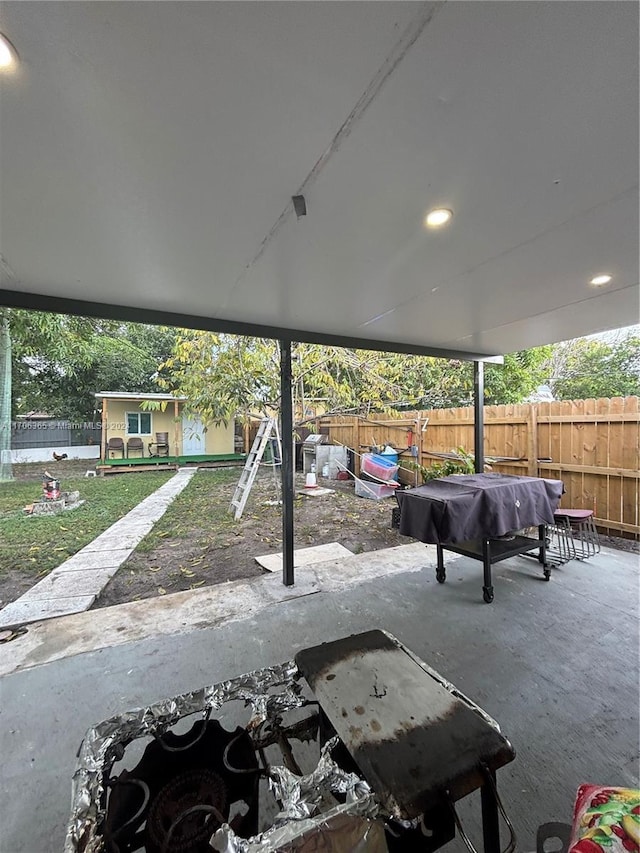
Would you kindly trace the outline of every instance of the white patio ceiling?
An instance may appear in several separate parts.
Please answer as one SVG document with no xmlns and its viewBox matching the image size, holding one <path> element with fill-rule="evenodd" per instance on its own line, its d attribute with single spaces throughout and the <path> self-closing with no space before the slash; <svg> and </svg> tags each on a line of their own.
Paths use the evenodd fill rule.
<svg viewBox="0 0 640 853">
<path fill-rule="evenodd" d="M 633 323 L 638 319 L 638 10 L 636 2 L 449 2 L 445 4 L 392 2 L 95 2 L 5 3 L 0 10 L 0 26 L 21 57 L 16 73 L 3 78 L 0 127 L 2 289 L 7 303 L 19 292 L 37 295 L 26 302 L 37 309 L 40 296 L 67 298 L 330 334 L 476 353 L 501 353 Z M 453 209 L 453 221 L 440 231 L 425 231 L 422 217 L 434 206 Z M 289 199 L 302 191 L 309 215 L 297 220 Z M 588 285 L 597 273 L 610 273 L 612 282 L 600 290 Z"/>
</svg>

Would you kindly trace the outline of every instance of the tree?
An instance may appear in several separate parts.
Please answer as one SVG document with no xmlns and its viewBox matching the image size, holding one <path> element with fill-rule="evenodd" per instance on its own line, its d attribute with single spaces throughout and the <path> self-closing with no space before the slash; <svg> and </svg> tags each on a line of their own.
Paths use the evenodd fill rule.
<svg viewBox="0 0 640 853">
<path fill-rule="evenodd" d="M 374 411 L 394 412 L 403 409 L 468 405 L 473 399 L 473 371 L 470 362 L 306 344 L 296 344 L 293 355 L 294 391 L 300 412 L 305 400 L 321 398 L 327 410 L 366 413 Z M 248 338 L 185 330 L 181 330 L 172 355 L 163 366 L 162 387 L 177 391 L 188 399 L 188 407 L 209 423 L 224 422 L 235 415 L 262 414 L 279 409 L 279 346 L 277 341 L 259 338 Z M 517 402 L 531 393 L 543 379 L 542 365 L 548 356 L 548 347 L 506 356 L 504 366 L 490 365 L 487 370 L 487 402 Z"/>
<path fill-rule="evenodd" d="M 386 357 L 393 372 L 394 381 L 406 396 L 405 409 L 426 408 L 446 408 L 472 405 L 473 399 L 473 367 L 472 362 L 395 354 Z M 552 347 L 541 347 L 505 355 L 503 365 L 487 364 L 485 370 L 485 404 L 489 405 L 521 402 L 533 392 L 546 376 L 545 367 Z"/>
<path fill-rule="evenodd" d="M 17 309 L 0 308 L 0 379 L 2 383 L 0 390 L 0 481 L 11 479 L 12 473 L 9 450 L 11 446 L 12 388 L 12 363 L 15 359 L 36 358 L 44 351 L 62 361 L 74 355 L 77 363 L 81 363 L 86 356 L 86 341 L 91 325 L 86 319 Z"/>
<path fill-rule="evenodd" d="M 547 377 L 547 366 L 553 347 L 549 345 L 504 355 L 504 365 L 487 364 L 485 372 L 485 405 L 517 404 L 529 397 Z"/>
<path fill-rule="evenodd" d="M 263 414 L 280 408 L 279 364 L 280 352 L 278 341 L 260 338 L 248 338 L 197 331 L 182 330 L 171 357 L 162 365 L 163 375 L 158 384 L 166 390 L 175 390 L 186 397 L 188 410 L 199 413 L 206 423 L 219 423 L 237 415 Z M 374 353 L 308 344 L 297 344 L 293 354 L 294 386 L 298 402 L 302 404 L 305 399 L 321 397 L 328 409 L 359 409 L 363 406 L 381 408 L 400 391 L 385 374 L 383 361 Z"/>
<path fill-rule="evenodd" d="M 93 420 L 95 403 L 94 392 L 101 390 L 115 390 L 141 392 L 157 390 L 156 382 L 160 365 L 171 353 L 176 333 L 175 329 L 17 309 L 0 308 L 0 480 L 11 478 L 10 456 L 12 416 L 35 409 L 44 410 L 49 414 L 71 420 L 84 421 Z"/>
<path fill-rule="evenodd" d="M 8 312 L 0 307 L 0 481 L 11 479 L 12 474 L 10 462 L 11 432 L 11 337 Z"/>
<path fill-rule="evenodd" d="M 133 392 L 150 392 L 155 390 L 159 366 L 170 354 L 176 334 L 174 329 L 139 324 L 92 320 L 85 347 L 80 351 L 67 351 L 63 362 L 56 354 L 44 349 L 24 359 L 14 359 L 14 411 L 23 412 L 35 409 L 42 409 L 55 416 L 78 421 L 93 421 L 95 406 L 94 392 L 101 390 L 113 390 Z"/>
<path fill-rule="evenodd" d="M 640 335 L 633 332 L 616 340 L 589 339 L 582 338 L 556 345 L 547 367 L 549 377 L 548 381 L 556 398 L 562 400 L 640 395 Z"/>
</svg>

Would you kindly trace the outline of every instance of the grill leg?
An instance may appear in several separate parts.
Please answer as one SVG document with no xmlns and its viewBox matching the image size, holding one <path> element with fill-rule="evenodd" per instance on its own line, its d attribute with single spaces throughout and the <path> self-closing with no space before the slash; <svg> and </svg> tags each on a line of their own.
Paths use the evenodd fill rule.
<svg viewBox="0 0 640 853">
<path fill-rule="evenodd" d="M 437 559 L 436 578 L 439 583 L 444 583 L 446 579 L 446 572 L 444 564 L 443 548 L 441 544 L 437 542 Z"/>
<path fill-rule="evenodd" d="M 551 574 L 550 567 L 547 562 L 546 553 L 546 525 L 542 524 L 538 526 L 538 537 L 541 543 L 539 550 L 538 559 L 542 566 L 545 580 L 549 581 Z"/>
<path fill-rule="evenodd" d="M 494 597 L 494 593 L 492 583 L 491 562 L 490 539 L 482 539 L 483 561 L 483 575 L 484 579 L 483 594 L 483 598 L 486 603 L 491 603 Z"/>
<path fill-rule="evenodd" d="M 481 787 L 481 800 L 483 831 L 483 835 L 484 853 L 500 853 L 499 815 L 497 801 L 492 787 L 488 781 Z M 495 773 L 491 773 L 495 786 Z"/>
</svg>

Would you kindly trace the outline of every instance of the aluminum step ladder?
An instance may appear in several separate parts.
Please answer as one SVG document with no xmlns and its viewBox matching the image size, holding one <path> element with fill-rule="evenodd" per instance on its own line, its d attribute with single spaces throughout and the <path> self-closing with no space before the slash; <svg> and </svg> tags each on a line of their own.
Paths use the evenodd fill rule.
<svg viewBox="0 0 640 853">
<path fill-rule="evenodd" d="M 230 512 L 234 514 L 234 519 L 239 520 L 242 514 L 267 446 L 275 441 L 276 447 L 272 449 L 272 465 L 281 464 L 275 460 L 275 449 L 281 461 L 282 455 L 281 443 L 276 418 L 263 418 L 250 451 L 230 505 Z"/>
</svg>

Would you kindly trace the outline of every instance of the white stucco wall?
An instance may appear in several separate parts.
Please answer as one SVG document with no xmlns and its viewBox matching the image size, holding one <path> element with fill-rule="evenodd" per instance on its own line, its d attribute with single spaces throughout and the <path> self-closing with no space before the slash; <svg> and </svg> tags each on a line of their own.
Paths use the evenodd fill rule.
<svg viewBox="0 0 640 853">
<path fill-rule="evenodd" d="M 99 459 L 100 455 L 100 447 L 98 446 L 45 447 L 16 449 L 2 452 L 2 462 L 9 461 L 13 464 L 40 462 L 54 462 L 53 454 L 54 450 L 58 455 L 66 452 L 68 459 L 86 459 L 88 460 Z"/>
</svg>

